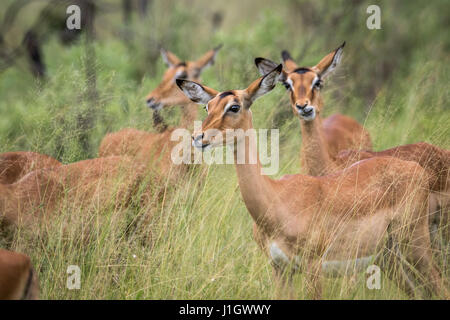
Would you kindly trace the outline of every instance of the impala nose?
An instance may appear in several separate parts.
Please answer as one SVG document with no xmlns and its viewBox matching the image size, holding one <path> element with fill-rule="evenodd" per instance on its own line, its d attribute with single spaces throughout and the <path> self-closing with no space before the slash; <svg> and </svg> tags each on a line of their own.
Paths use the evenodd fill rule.
<svg viewBox="0 0 450 320">
<path fill-rule="evenodd" d="M 296 104 L 296 108 L 299 115 L 304 119 L 309 121 L 314 119 L 315 117 L 315 110 L 313 106 L 309 105 L 308 101 L 304 104 Z"/>
<path fill-rule="evenodd" d="M 161 109 L 162 105 L 158 101 L 153 98 L 148 98 L 146 101 L 147 107 L 148 107 L 154 110 L 158 110 Z"/>
<path fill-rule="evenodd" d="M 308 105 L 308 103 L 303 104 L 305 105 L 297 104 L 296 103 L 296 107 L 298 111 L 303 111 Z"/>
<path fill-rule="evenodd" d="M 195 136 L 196 135 L 192 135 L 192 139 L 194 142 L 199 141 L 201 141 L 203 139 L 204 135 L 204 133 L 202 133 L 197 135 Z"/>
<path fill-rule="evenodd" d="M 207 147 L 210 144 L 208 143 L 203 143 L 204 133 L 203 133 L 196 135 L 192 135 L 192 145 L 197 148 L 203 149 Z"/>
</svg>

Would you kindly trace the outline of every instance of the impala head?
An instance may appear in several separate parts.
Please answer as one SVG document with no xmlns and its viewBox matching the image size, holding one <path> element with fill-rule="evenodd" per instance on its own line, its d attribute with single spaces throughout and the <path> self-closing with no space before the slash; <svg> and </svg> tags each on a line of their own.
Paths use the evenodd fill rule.
<svg viewBox="0 0 450 320">
<path fill-rule="evenodd" d="M 280 80 L 290 93 L 291 106 L 295 114 L 305 121 L 313 121 L 321 111 L 322 101 L 320 95 L 320 91 L 323 81 L 336 67 L 339 64 L 345 42 L 340 47 L 327 55 L 316 65 L 312 67 L 298 67 L 287 51 L 282 51 L 282 59 L 284 64 L 284 68 Z M 267 59 L 261 58 L 256 58 L 255 63 L 261 74 L 265 74 L 275 67 L 276 63 Z"/>
<path fill-rule="evenodd" d="M 161 83 L 151 92 L 147 95 L 146 100 L 147 106 L 155 110 L 158 110 L 168 106 L 179 105 L 184 105 L 192 102 L 180 91 L 175 82 L 176 79 L 181 79 L 198 80 L 202 71 L 206 68 L 214 63 L 217 52 L 223 46 L 221 45 L 207 52 L 199 59 L 195 61 L 181 61 L 176 55 L 171 52 L 161 49 L 161 55 L 168 68 L 164 74 Z"/>
<path fill-rule="evenodd" d="M 264 76 L 251 83 L 248 88 L 241 90 L 233 90 L 220 92 L 192 81 L 177 79 L 177 84 L 182 90 L 186 96 L 193 101 L 200 104 L 205 104 L 208 115 L 202 124 L 202 128 L 192 136 L 194 146 L 203 149 L 208 146 L 215 147 L 234 143 L 234 138 L 229 141 L 224 141 L 226 136 L 226 131 L 239 129 L 246 130 L 252 128 L 252 119 L 250 107 L 255 100 L 273 89 L 277 82 L 282 70 L 281 64 Z"/>
</svg>

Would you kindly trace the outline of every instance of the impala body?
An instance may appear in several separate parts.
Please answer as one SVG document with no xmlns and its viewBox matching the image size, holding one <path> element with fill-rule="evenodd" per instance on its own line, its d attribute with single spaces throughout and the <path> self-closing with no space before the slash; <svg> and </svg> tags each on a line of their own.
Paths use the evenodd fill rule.
<svg viewBox="0 0 450 320">
<path fill-rule="evenodd" d="M 428 194 L 428 174 L 416 163 L 389 157 L 380 157 L 361 161 L 342 171 L 329 175 L 317 177 L 297 174 L 274 180 L 262 174 L 259 159 L 254 165 L 249 162 L 235 164 L 242 197 L 255 225 L 254 230 L 256 240 L 272 260 L 276 277 L 282 279 L 283 272 L 302 271 L 306 272 L 307 288 L 314 298 L 321 298 L 320 274 L 334 261 L 341 261 L 349 268 L 358 263 L 355 259 L 370 261 L 370 256 L 382 257 L 387 264 L 384 270 L 393 278 L 402 274 L 399 284 L 409 295 L 417 292 L 412 283 L 418 282 L 427 289 L 427 294 L 434 293 L 448 295 L 438 270 L 433 263 L 431 254 L 427 212 Z M 177 84 L 190 99 L 206 105 L 208 115 L 203 122 L 201 130 L 192 134 L 193 145 L 202 149 L 235 143 L 235 149 L 244 148 L 247 155 L 256 154 L 254 137 L 247 136 L 229 141 L 224 139 L 226 130 L 235 129 L 249 130 L 253 128 L 250 107 L 255 99 L 272 90 L 282 72 L 281 64 L 255 81 L 246 89 L 220 92 L 188 80 L 177 80 Z M 394 252 L 413 265 L 421 276 L 411 280 L 403 269 L 400 273 L 390 272 L 389 267 L 407 268 L 403 263 L 396 263 L 379 253 L 386 245 L 388 254 Z"/>
<path fill-rule="evenodd" d="M 0 249 L 0 300 L 20 300 L 18 299 L 33 300 L 39 298 L 39 283 L 35 272 L 31 264 L 31 261 L 29 257 L 23 254 L 2 249 Z"/>
<path fill-rule="evenodd" d="M 432 232 L 437 231 L 436 228 L 442 229 L 447 243 L 450 238 L 449 226 L 450 218 L 450 151 L 442 149 L 427 143 L 422 142 L 418 143 L 399 146 L 382 151 L 356 150 L 348 150 L 340 152 L 336 158 L 336 163 L 340 168 L 344 168 L 357 161 L 383 156 L 390 156 L 409 161 L 413 161 L 417 163 L 426 170 L 430 177 L 429 184 L 429 189 L 431 193 L 430 202 L 430 220 Z"/>
<path fill-rule="evenodd" d="M 89 211 L 91 209 L 102 209 L 126 206 L 130 203 L 132 197 L 137 191 L 141 183 L 150 178 L 144 167 L 134 163 L 131 158 L 115 156 L 111 157 L 86 160 L 58 167 L 50 170 L 46 169 L 36 170 L 25 176 L 14 184 L 6 185 L 0 185 L 0 224 L 13 225 L 11 226 L 23 225 L 30 227 L 42 220 L 50 221 L 56 212 L 65 206 L 77 210 Z M 143 192 L 141 201 L 146 201 L 147 193 Z"/>
<path fill-rule="evenodd" d="M 46 168 L 55 168 L 62 165 L 60 162 L 46 155 L 33 152 L 27 152 L 23 151 L 21 152 L 9 152 L 0 154 L 0 184 L 10 184 L 15 182 L 30 172 L 36 170 Z"/>
</svg>

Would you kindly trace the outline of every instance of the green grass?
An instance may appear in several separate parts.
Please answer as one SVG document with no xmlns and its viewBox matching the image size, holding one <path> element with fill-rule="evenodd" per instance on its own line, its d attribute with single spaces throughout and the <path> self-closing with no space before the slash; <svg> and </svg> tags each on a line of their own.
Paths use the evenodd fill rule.
<svg viewBox="0 0 450 320">
<path fill-rule="evenodd" d="M 135 19 L 130 27 L 134 35 L 129 44 L 99 25 L 99 39 L 95 43 L 97 79 L 99 99 L 95 106 L 84 99 L 87 88 L 84 72 L 85 57 L 83 43 L 63 48 L 53 36 L 43 49 L 48 68 L 48 81 L 37 84 L 29 74 L 25 59 L 0 74 L 0 151 L 31 150 L 47 154 L 69 163 L 96 156 L 99 143 L 105 134 L 127 127 L 151 130 L 151 112 L 144 105 L 144 96 L 158 84 L 165 67 L 156 52 L 158 41 L 184 59 L 195 59 L 208 49 L 224 43 L 214 66 L 204 72 L 203 83 L 219 90 L 243 88 L 259 76 L 252 60 L 258 56 L 279 60 L 280 49 L 289 49 L 294 57 L 303 57 L 299 64 L 312 65 L 342 42 L 348 40 L 341 66 L 323 87 L 325 116 L 338 112 L 352 116 L 365 125 L 371 134 L 375 151 L 424 140 L 443 148 L 450 149 L 449 64 L 449 39 L 444 17 L 446 1 L 437 1 L 424 9 L 420 1 L 391 2 L 381 1 L 383 30 L 371 31 L 365 27 L 367 0 L 353 7 L 342 1 L 333 4 L 299 1 L 251 1 L 241 8 L 241 1 L 232 1 L 225 6 L 221 1 L 197 1 L 188 7 L 181 2 L 155 5 L 148 20 L 144 22 Z M 18 230 L 9 244 L 10 248 L 30 255 L 40 277 L 42 299 L 275 299 L 269 261 L 252 239 L 252 221 L 241 198 L 233 165 L 211 165 L 206 177 L 193 174 L 177 188 L 167 188 L 163 201 L 150 208 L 133 207 L 119 212 L 112 210 L 84 215 L 75 209 L 67 209 L 57 214 L 51 225 L 31 235 L 24 230 Z M 281 85 L 252 106 L 255 128 L 280 128 L 280 171 L 276 176 L 299 172 L 300 124 L 292 114 L 287 94 Z M 365 275 L 361 274 L 356 285 L 350 285 L 348 279 L 324 280 L 324 299 L 400 299 L 405 297 L 396 286 L 383 278 L 381 290 L 368 290 L 365 286 Z M 66 287 L 68 265 L 80 265 L 82 272 L 81 290 L 70 291 Z M 208 30 L 212 9 L 223 10 L 225 17 L 223 26 L 214 34 Z M 94 112 L 96 122 L 88 132 L 80 132 L 77 120 L 87 112 Z M 120 14 L 101 14 L 102 23 L 122 31 Z M 180 111 L 174 108 L 162 112 L 169 123 L 178 124 Z M 300 274 L 294 280 L 299 299 L 307 297 Z M 144 226 L 137 222 L 148 211 L 153 215 L 151 224 Z M 307 7 L 321 19 L 309 21 L 302 14 Z M 61 226 L 77 214 L 84 216 L 65 229 Z M 88 135 L 89 148 L 84 150 L 79 140 L 82 135 Z M 91 228 L 90 237 L 85 239 L 79 235 L 88 224 Z M 200 118 L 206 117 L 202 109 Z"/>
</svg>

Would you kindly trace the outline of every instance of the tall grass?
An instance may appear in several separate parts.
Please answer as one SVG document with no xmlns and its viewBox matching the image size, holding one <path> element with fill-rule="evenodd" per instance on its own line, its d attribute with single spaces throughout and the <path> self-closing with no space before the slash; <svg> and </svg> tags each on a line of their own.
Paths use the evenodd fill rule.
<svg viewBox="0 0 450 320">
<path fill-rule="evenodd" d="M 446 1 L 437 1 L 425 7 L 418 1 L 379 1 L 382 11 L 382 30 L 368 30 L 365 25 L 367 1 L 335 2 L 281 1 L 226 1 L 198 1 L 188 3 L 175 1 L 155 2 L 149 18 L 144 22 L 135 19 L 129 27 L 134 36 L 124 42 L 118 35 L 123 30 L 118 13 L 100 13 L 98 38 L 95 44 L 99 98 L 98 105 L 91 105 L 83 99 L 87 86 L 83 69 L 85 61 L 83 43 L 63 49 L 54 37 L 43 47 L 48 69 L 48 80 L 37 84 L 27 71 L 26 61 L 20 59 L 17 65 L 0 74 L 0 151 L 29 150 L 45 153 L 68 163 L 96 156 L 99 143 L 106 133 L 129 127 L 151 131 L 151 112 L 144 105 L 144 96 L 159 83 L 165 68 L 157 52 L 159 43 L 184 59 L 194 59 L 220 43 L 224 43 L 215 65 L 203 73 L 203 83 L 220 90 L 243 88 L 259 76 L 252 60 L 258 55 L 278 61 L 281 49 L 289 49 L 300 65 L 312 65 L 342 42 L 347 41 L 341 66 L 324 86 L 324 116 L 339 112 L 352 116 L 365 124 L 373 139 L 375 150 L 418 141 L 427 141 L 443 148 L 450 149 L 449 66 L 448 26 L 445 17 Z M 111 209 L 93 213 L 87 218 L 93 227 L 90 238 L 84 240 L 76 230 L 82 230 L 86 220 L 75 221 L 71 233 L 60 227 L 62 223 L 79 212 L 69 206 L 55 215 L 54 223 L 31 233 L 20 229 L 7 244 L 10 249 L 28 253 L 39 273 L 42 299 L 273 299 L 278 297 L 273 289 L 271 265 L 252 239 L 252 221 L 242 201 L 233 165 L 212 165 L 205 176 L 194 171 L 179 186 L 167 188 L 161 201 L 150 208 L 135 206 L 120 212 Z M 280 128 L 280 171 L 275 177 L 299 172 L 300 125 L 291 112 L 288 97 L 283 87 L 279 86 L 252 106 L 255 128 Z M 362 273 L 355 285 L 343 278 L 324 280 L 324 297 L 332 299 L 396 299 L 406 297 L 395 285 L 383 277 L 382 290 L 368 290 Z M 88 133 L 89 151 L 80 146 L 78 119 L 88 110 L 96 112 L 95 125 Z M 81 290 L 66 289 L 67 269 L 68 265 L 79 265 L 82 271 Z M 214 34 L 210 30 L 210 16 L 215 11 L 223 11 L 224 23 Z M 162 112 L 169 123 L 178 124 L 180 111 L 173 108 Z M 294 282 L 299 299 L 306 296 L 302 275 L 297 275 Z M 153 214 L 150 225 L 135 223 L 148 210 Z M 111 26 L 116 32 L 110 32 L 103 26 Z"/>
</svg>

